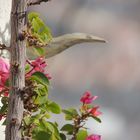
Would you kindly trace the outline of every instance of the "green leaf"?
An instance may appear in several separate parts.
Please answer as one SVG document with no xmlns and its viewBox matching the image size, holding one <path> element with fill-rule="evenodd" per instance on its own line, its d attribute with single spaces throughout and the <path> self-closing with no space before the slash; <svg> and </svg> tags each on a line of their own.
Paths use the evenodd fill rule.
<svg viewBox="0 0 140 140">
<path fill-rule="evenodd" d="M 1 100 L 2 104 L 6 104 L 4 105 L 8 104 L 8 97 L 2 97 Z"/>
<path fill-rule="evenodd" d="M 30 25 L 31 23 L 32 29 L 32 34 L 38 38 L 43 44 L 44 42 L 44 46 L 46 43 L 47 45 L 49 41 L 53 39 L 52 38 L 51 31 L 50 30 L 40 18 L 38 13 L 32 12 L 28 14 L 28 18 Z"/>
<path fill-rule="evenodd" d="M 91 115 L 90 117 L 91 117 L 95 120 L 100 123 L 102 122 L 100 118 L 96 117 Z"/>
<path fill-rule="evenodd" d="M 8 107 L 5 103 L 1 108 L 0 110 L 0 114 L 4 114 L 7 110 L 7 106 Z"/>
<path fill-rule="evenodd" d="M 44 56 L 45 54 L 46 53 L 44 48 L 42 47 L 33 47 L 33 48 L 35 52 L 38 56 Z"/>
<path fill-rule="evenodd" d="M 47 104 L 48 103 L 40 105 L 40 113 L 43 114 L 47 112 L 49 112 L 46 106 Z"/>
<path fill-rule="evenodd" d="M 54 126 L 50 123 L 46 121 L 45 120 L 45 125 L 49 132 L 50 131 L 52 133 L 54 133 L 55 129 L 54 131 Z"/>
<path fill-rule="evenodd" d="M 44 22 L 43 23 L 42 18 L 41 20 L 39 16 L 35 18 L 36 21 L 40 28 L 42 28 L 46 26 Z M 43 31 L 43 30 L 42 29 L 42 31 Z M 40 30 L 40 32 L 41 32 L 41 31 Z"/>
<path fill-rule="evenodd" d="M 76 140 L 85 140 L 88 135 L 87 131 L 85 130 L 79 130 L 79 131 L 76 137 Z"/>
<path fill-rule="evenodd" d="M 23 120 L 24 120 L 25 125 L 29 125 L 31 122 L 31 120 L 29 116 L 25 116 Z"/>
<path fill-rule="evenodd" d="M 34 72 L 36 73 L 32 74 L 31 78 L 30 76 L 31 79 L 36 81 L 41 84 L 46 86 L 49 85 L 49 80 L 48 79 L 43 73 L 39 72 Z"/>
<path fill-rule="evenodd" d="M 35 18 L 39 17 L 39 14 L 36 12 L 30 12 L 28 15 L 28 19 L 30 22 Z"/>
<path fill-rule="evenodd" d="M 78 114 L 77 110 L 73 108 L 70 108 L 66 110 L 63 110 L 64 113 L 74 115 L 72 116 L 77 116 Z"/>
<path fill-rule="evenodd" d="M 46 86 L 39 84 L 38 85 L 38 86 L 35 91 L 36 91 L 39 96 L 43 96 L 47 95 L 48 97 L 48 88 Z"/>
<path fill-rule="evenodd" d="M 39 96 L 35 99 L 34 103 L 36 104 L 43 105 L 41 104 L 46 104 L 48 99 L 48 96 L 44 95 L 45 96 Z"/>
<path fill-rule="evenodd" d="M 36 18 L 33 18 L 32 21 L 32 26 L 34 30 L 36 33 L 39 32 L 40 28 L 40 26 L 37 21 Z"/>
<path fill-rule="evenodd" d="M 9 79 L 7 79 L 5 83 L 5 86 L 9 87 L 10 86 L 9 81 Z"/>
<path fill-rule="evenodd" d="M 59 114 L 61 113 L 61 107 L 57 104 L 54 102 L 52 102 L 48 104 L 47 107 L 52 113 Z"/>
<path fill-rule="evenodd" d="M 57 140 L 54 134 L 51 134 L 50 140 Z"/>
<path fill-rule="evenodd" d="M 59 132 L 56 125 L 53 123 L 48 121 L 47 122 L 45 118 L 41 118 L 39 121 L 39 123 L 38 123 L 36 128 L 34 129 L 33 130 L 33 139 L 36 140 L 61 140 Z"/>
<path fill-rule="evenodd" d="M 57 128 L 58 127 L 58 123 L 56 122 L 54 122 L 54 124 Z"/>
<path fill-rule="evenodd" d="M 48 99 L 48 87 L 46 85 L 38 84 L 37 83 L 37 87 L 33 90 L 36 92 L 36 97 L 33 98 L 33 100 L 38 100 L 39 97 L 41 96 L 45 96 L 46 99 Z M 37 101 L 35 102 L 39 103 Z"/>
<path fill-rule="evenodd" d="M 57 140 L 61 140 L 60 137 L 59 132 L 56 126 L 57 125 L 55 125 L 51 122 L 46 121 L 45 119 L 41 119 L 40 123 L 41 125 L 42 130 L 46 130 L 46 133 L 47 131 L 50 135 L 51 133 L 50 140 L 55 140 L 56 139 Z M 53 138 L 54 139 L 52 139 L 52 138 Z"/>
<path fill-rule="evenodd" d="M 59 132 L 57 127 L 59 127 L 57 125 L 51 122 L 49 122 L 54 128 L 54 136 L 55 136 L 57 140 L 61 140 Z"/>
<path fill-rule="evenodd" d="M 47 113 L 43 116 L 48 119 L 52 116 L 48 113 Z"/>
<path fill-rule="evenodd" d="M 54 131 L 54 126 L 49 122 L 44 119 L 41 119 L 40 121 L 40 125 L 41 124 L 43 129 L 45 130 L 46 128 L 46 132 L 47 131 L 51 133 L 54 133 L 55 129 Z"/>
<path fill-rule="evenodd" d="M 72 115 L 65 114 L 65 120 L 69 121 L 68 120 L 70 121 L 71 119 L 72 121 L 73 117 Z"/>
<path fill-rule="evenodd" d="M 31 116 L 33 117 L 29 117 L 30 119 L 30 123 L 33 123 L 37 125 L 39 124 L 39 121 L 42 116 L 42 114 L 37 114 L 35 115 Z"/>
<path fill-rule="evenodd" d="M 28 64 L 26 64 L 25 69 L 25 70 L 27 73 L 30 69 L 30 65 Z"/>
<path fill-rule="evenodd" d="M 72 132 L 73 132 L 74 126 L 71 124 L 65 124 L 61 129 L 61 131 Z"/>
<path fill-rule="evenodd" d="M 50 140 L 51 135 L 45 131 L 41 131 L 37 133 L 36 132 L 33 138 L 35 140 L 47 140 L 45 139 Z"/>
<path fill-rule="evenodd" d="M 66 136 L 62 133 L 60 133 L 61 140 L 66 140 Z"/>
<path fill-rule="evenodd" d="M 67 120 L 71 120 L 75 117 L 78 116 L 78 113 L 76 109 L 70 108 L 71 109 L 63 110 L 62 111 L 65 115 L 65 119 Z"/>
</svg>

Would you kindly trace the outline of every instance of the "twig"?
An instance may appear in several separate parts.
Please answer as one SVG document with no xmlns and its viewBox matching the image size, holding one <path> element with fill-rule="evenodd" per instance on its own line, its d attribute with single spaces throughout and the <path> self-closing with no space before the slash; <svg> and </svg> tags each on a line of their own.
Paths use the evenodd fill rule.
<svg viewBox="0 0 140 140">
<path fill-rule="evenodd" d="M 0 44 L 0 50 L 10 50 L 10 47 L 8 47 L 4 44 Z"/>
<path fill-rule="evenodd" d="M 42 3 L 43 2 L 47 2 L 51 0 L 28 0 L 28 6 L 34 5 L 38 5 Z"/>
<path fill-rule="evenodd" d="M 33 64 L 27 59 L 26 61 L 29 65 L 33 67 Z"/>
<path fill-rule="evenodd" d="M 71 140 L 76 140 L 77 133 L 78 133 L 81 128 L 84 128 L 85 122 L 88 117 L 89 117 L 90 113 L 88 112 L 84 114 L 83 114 L 80 116 L 75 117 L 74 122 L 74 126 L 73 135 Z"/>
</svg>

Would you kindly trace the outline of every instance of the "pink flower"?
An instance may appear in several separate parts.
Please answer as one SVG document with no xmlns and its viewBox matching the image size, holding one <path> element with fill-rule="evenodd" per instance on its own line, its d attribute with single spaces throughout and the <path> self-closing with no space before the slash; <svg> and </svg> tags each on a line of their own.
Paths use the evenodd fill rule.
<svg viewBox="0 0 140 140">
<path fill-rule="evenodd" d="M 32 66 L 33 66 L 35 71 L 44 72 L 45 70 L 45 68 L 47 65 L 43 58 L 44 57 L 40 57 L 35 60 L 31 62 Z"/>
<path fill-rule="evenodd" d="M 85 139 L 88 140 L 101 140 L 101 136 L 99 135 L 93 134 L 89 136 Z"/>
<path fill-rule="evenodd" d="M 27 78 L 31 76 L 33 73 L 38 72 L 44 73 L 46 77 L 50 80 L 52 77 L 47 73 L 45 71 L 47 65 L 43 57 L 40 57 L 35 60 L 31 62 L 27 61 L 32 67 L 32 68 L 27 74 L 26 72 L 26 76 Z"/>
<path fill-rule="evenodd" d="M 96 117 L 102 114 L 102 112 L 98 111 L 99 107 L 99 106 L 95 106 L 97 107 L 94 107 L 88 111 L 92 114 L 90 115 L 92 115 Z"/>
<path fill-rule="evenodd" d="M 43 58 L 44 57 L 38 57 L 37 59 L 31 62 L 27 62 L 32 66 L 32 68 L 28 74 L 29 75 L 31 76 L 34 72 L 44 72 L 45 70 L 45 68 L 47 65 Z"/>
<path fill-rule="evenodd" d="M 95 100 L 99 97 L 97 96 L 92 96 L 90 91 L 86 91 L 82 97 L 81 97 L 80 101 L 84 103 L 82 104 L 88 104 L 93 103 L 91 102 Z"/>
<path fill-rule="evenodd" d="M 10 64 L 8 63 L 10 62 L 6 61 L 8 60 L 1 57 L 0 58 L 0 87 L 3 87 L 6 81 L 9 77 Z"/>
</svg>

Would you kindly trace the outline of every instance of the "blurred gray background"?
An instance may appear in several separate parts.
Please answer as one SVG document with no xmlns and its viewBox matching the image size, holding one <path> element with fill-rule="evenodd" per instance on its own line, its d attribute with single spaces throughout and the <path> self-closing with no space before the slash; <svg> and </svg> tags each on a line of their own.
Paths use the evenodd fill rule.
<svg viewBox="0 0 140 140">
<path fill-rule="evenodd" d="M 52 80 L 50 98 L 61 104 L 63 108 L 70 107 L 79 107 L 79 99 L 85 90 L 91 90 L 94 95 L 98 95 L 99 99 L 95 103 L 101 106 L 101 111 L 103 112 L 102 119 L 102 124 L 95 123 L 91 120 L 88 121 L 88 127 L 90 127 L 90 133 L 96 133 L 101 134 L 103 140 L 140 140 L 140 67 L 140 25 L 140 0 L 53 0 L 46 4 L 42 2 L 41 6 L 35 6 L 29 10 L 38 11 L 41 15 L 41 16 L 47 24 L 52 30 L 53 37 L 66 33 L 79 32 L 84 32 L 105 38 L 109 42 L 106 44 L 81 44 L 69 49 L 62 53 L 48 60 L 48 70 L 51 74 L 53 78 Z M 63 121 L 63 119 L 56 116 L 55 119 Z"/>
</svg>

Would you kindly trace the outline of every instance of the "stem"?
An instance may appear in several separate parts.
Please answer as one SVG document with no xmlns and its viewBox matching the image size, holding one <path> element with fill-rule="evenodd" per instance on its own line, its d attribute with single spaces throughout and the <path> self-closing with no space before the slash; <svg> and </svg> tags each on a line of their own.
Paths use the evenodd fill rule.
<svg viewBox="0 0 140 140">
<path fill-rule="evenodd" d="M 28 0 L 28 6 L 34 5 L 38 5 L 42 3 L 43 2 L 47 2 L 51 0 Z"/>
<path fill-rule="evenodd" d="M 85 119 L 86 121 L 86 119 L 89 115 L 89 113 L 85 113 L 87 114 L 82 114 L 81 116 L 77 116 L 74 121 L 74 127 L 73 136 L 71 140 L 76 140 L 77 133 L 79 132 L 80 128 L 81 128 L 84 126 L 80 124 L 84 122 Z"/>
<path fill-rule="evenodd" d="M 33 67 L 32 63 L 27 59 L 26 61 L 29 65 Z"/>
<path fill-rule="evenodd" d="M 76 119 L 74 121 L 74 127 L 73 136 L 71 140 L 76 140 L 76 136 L 80 128 L 79 127 L 81 123 L 80 118 Z"/>
<path fill-rule="evenodd" d="M 6 50 L 10 51 L 11 49 L 12 48 L 8 47 L 4 44 L 0 44 L 0 50 Z"/>
<path fill-rule="evenodd" d="M 11 45 L 10 43 L 11 49 L 11 60 L 10 64 L 11 64 L 10 78 L 11 88 L 12 86 L 10 93 L 8 110 L 7 119 L 6 132 L 6 136 L 5 140 L 21 140 L 21 125 L 23 117 L 23 110 L 24 110 L 22 97 L 21 96 L 21 92 L 25 86 L 25 68 L 26 44 L 25 40 L 19 40 L 19 34 L 26 26 L 26 18 L 27 4 L 27 0 L 12 0 L 11 20 Z"/>
<path fill-rule="evenodd" d="M 30 71 L 26 73 L 26 76 L 31 73 L 34 69 L 34 66 Z"/>
</svg>

